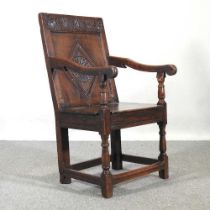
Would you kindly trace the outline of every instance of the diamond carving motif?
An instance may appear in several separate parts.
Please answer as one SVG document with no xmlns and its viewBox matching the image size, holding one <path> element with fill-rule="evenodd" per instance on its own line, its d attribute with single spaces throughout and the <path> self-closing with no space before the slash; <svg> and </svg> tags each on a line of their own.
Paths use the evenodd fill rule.
<svg viewBox="0 0 210 210">
<path fill-rule="evenodd" d="M 70 75 L 71 75 L 74 86 L 78 89 L 81 94 L 82 97 L 87 97 L 90 95 L 91 89 L 93 85 L 95 78 L 95 76 L 80 74 L 75 72 L 69 71 Z M 77 40 L 73 48 L 71 58 L 73 61 L 81 65 L 86 67 L 90 67 L 95 66 L 94 62 L 92 61 L 88 55 L 79 42 Z"/>
</svg>

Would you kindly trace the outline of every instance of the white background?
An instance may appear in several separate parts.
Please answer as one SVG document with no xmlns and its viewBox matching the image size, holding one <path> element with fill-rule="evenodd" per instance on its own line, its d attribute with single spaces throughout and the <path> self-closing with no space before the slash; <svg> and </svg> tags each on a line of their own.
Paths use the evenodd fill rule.
<svg viewBox="0 0 210 210">
<path fill-rule="evenodd" d="M 48 12 L 87 16 L 98 16 L 103 18 L 111 55 L 128 57 L 140 62 L 148 64 L 158 64 L 173 63 L 179 68 L 176 76 L 166 78 L 166 99 L 168 103 L 168 117 L 167 136 L 168 140 L 210 140 L 210 134 L 210 17 L 210 0 L 164 0 L 108 1 L 91 0 L 87 1 L 75 0 L 17 0 L 8 0 L 1 3 L 0 12 L 1 27 L 0 49 L 0 140 L 55 140 L 53 109 L 46 72 L 37 16 L 39 12 Z M 130 69 L 119 69 L 119 75 L 116 81 L 121 102 L 122 101 L 149 102 L 157 103 L 157 84 L 155 74 L 137 72 Z M 155 124 L 123 130 L 123 139 L 130 140 L 151 140 L 158 139 L 157 128 Z M 99 135 L 93 132 L 70 130 L 69 135 L 72 140 L 92 140 L 99 139 Z"/>
</svg>

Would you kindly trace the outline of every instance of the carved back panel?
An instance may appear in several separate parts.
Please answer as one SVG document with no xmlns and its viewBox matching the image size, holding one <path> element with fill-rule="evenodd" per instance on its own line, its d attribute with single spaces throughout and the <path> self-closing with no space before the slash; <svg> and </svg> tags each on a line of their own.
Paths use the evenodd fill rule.
<svg viewBox="0 0 210 210">
<path fill-rule="evenodd" d="M 66 71 L 54 70 L 52 74 L 48 61 L 48 56 L 55 56 L 61 58 L 69 59 L 83 66 L 91 67 L 92 66 L 101 66 L 108 65 L 107 57 L 108 55 L 108 51 L 104 29 L 102 19 L 98 18 L 51 14 L 39 14 L 42 37 L 49 77 L 52 95 L 53 97 L 54 105 L 58 105 L 59 109 L 71 106 L 82 106 L 86 105 L 99 104 L 100 100 L 99 79 L 95 76 L 89 76 L 76 73 L 70 70 Z M 114 80 L 110 80 L 107 86 L 108 90 L 109 102 L 118 102 L 118 98 Z"/>
</svg>

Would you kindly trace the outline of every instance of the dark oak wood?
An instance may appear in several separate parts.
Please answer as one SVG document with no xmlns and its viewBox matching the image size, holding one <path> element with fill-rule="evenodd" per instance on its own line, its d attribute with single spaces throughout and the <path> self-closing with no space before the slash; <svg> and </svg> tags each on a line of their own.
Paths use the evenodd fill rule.
<svg viewBox="0 0 210 210">
<path fill-rule="evenodd" d="M 125 172 L 115 175 L 113 175 L 113 183 L 115 184 L 126 181 L 132 179 L 133 179 L 140 176 L 144 176 L 150 173 L 154 172 L 163 168 L 163 164 L 165 163 L 159 162 L 151 164 L 149 166 L 145 166 L 141 168 L 131 170 L 127 172 Z"/>
<path fill-rule="evenodd" d="M 130 59 L 126 58 L 117 57 L 113 56 L 109 56 L 109 64 L 119 67 L 124 68 L 129 67 L 133 69 L 141 71 L 150 72 L 165 73 L 169 75 L 173 75 L 176 74 L 177 70 L 175 66 L 173 65 L 163 65 L 157 66 L 151 65 L 147 65 L 139 63 L 136 62 Z"/>
<path fill-rule="evenodd" d="M 85 66 L 81 68 L 81 65 L 78 64 L 72 61 L 70 61 L 66 59 L 50 57 L 49 60 L 52 69 L 58 69 L 69 72 L 68 71 L 69 69 L 74 72 L 77 73 L 84 75 L 102 76 L 105 75 L 109 78 L 113 78 L 116 77 L 118 72 L 116 67 L 112 66 L 105 66 L 99 67 L 101 66 L 93 67 L 89 67 L 89 65 Z"/>
<path fill-rule="evenodd" d="M 71 179 L 65 176 L 64 171 L 65 168 L 70 166 L 70 162 L 69 147 L 68 130 L 69 129 L 65 128 L 60 127 L 56 122 L 56 129 L 57 147 L 58 159 L 58 163 L 60 174 L 60 182 L 63 184 L 67 184 L 71 183 Z"/>
<path fill-rule="evenodd" d="M 123 160 L 129 162 L 141 164 L 145 164 L 146 165 L 155 163 L 159 160 L 155 159 L 149 158 L 137 156 L 124 154 L 123 153 L 122 158 Z"/>
<path fill-rule="evenodd" d="M 157 73 L 158 87 L 158 96 L 159 100 L 157 104 L 159 105 L 163 105 L 164 107 L 163 116 L 163 120 L 159 122 L 158 123 L 160 131 L 159 133 L 160 135 L 160 143 L 159 147 L 160 151 L 160 154 L 158 158 L 159 160 L 164 162 L 164 168 L 161 170 L 159 170 L 159 174 L 160 178 L 165 179 L 166 179 L 169 177 L 168 166 L 168 157 L 166 151 L 166 134 L 165 129 L 167 122 L 167 105 L 165 101 L 165 89 L 164 85 L 165 77 L 165 73 Z"/>
<path fill-rule="evenodd" d="M 124 113 L 128 113 L 140 111 L 144 112 L 146 110 L 159 110 L 165 108 L 161 105 L 151 104 L 133 103 L 129 103 L 122 102 L 118 103 L 111 103 L 107 104 L 111 113 L 111 114 Z M 90 106 L 86 106 L 70 107 L 66 107 L 62 109 L 62 113 L 80 114 L 85 115 L 95 115 L 99 114 L 100 109 L 100 105 L 94 105 Z"/>
<path fill-rule="evenodd" d="M 122 58 L 108 55 L 109 53 L 102 18 L 40 13 L 39 17 L 41 33 L 50 87 L 55 114 L 58 161 L 58 165 L 60 174 L 60 182 L 64 184 L 71 183 L 72 178 L 100 185 L 103 197 L 108 198 L 113 195 L 113 185 L 118 183 L 154 172 L 159 170 L 159 176 L 164 179 L 168 178 L 168 157 L 166 151 L 166 144 L 165 129 L 167 122 L 167 106 L 165 100 L 164 80 L 166 75 L 174 75 L 177 71 L 175 65 L 168 65 L 156 66 L 142 64 L 131 60 L 127 58 Z M 158 104 L 127 103 L 123 103 L 119 101 L 114 79 L 118 72 L 117 67 L 124 68 L 129 67 L 139 71 L 150 72 L 156 72 L 158 84 Z M 142 125 L 149 123 L 157 123 L 160 130 L 160 143 L 159 147 L 160 153 L 158 159 L 122 154 L 121 141 L 121 129 Z M 101 157 L 74 164 L 70 163 L 68 128 L 96 131 L 101 135 Z M 112 161 L 112 170 L 119 170 L 123 168 L 123 161 L 147 165 L 147 166 L 126 172 L 112 175 L 110 168 L 110 161 Z M 102 172 L 100 176 L 91 175 L 83 172 L 81 170 L 100 165 L 102 166 Z M 109 135 L 111 138 L 111 156 L 109 150 Z"/>
<path fill-rule="evenodd" d="M 112 169 L 119 170 L 123 168 L 122 163 L 122 157 L 121 140 L 121 131 L 119 130 L 112 130 L 111 135 L 111 149 Z"/>
<path fill-rule="evenodd" d="M 163 119 L 163 107 L 161 106 L 157 106 L 157 107 L 141 109 L 137 110 L 133 110 L 122 112 L 117 112 L 112 114 L 111 119 L 112 122 L 111 127 L 114 130 L 123 128 L 127 128 L 146 124 L 153 123 L 160 121 Z"/>
<path fill-rule="evenodd" d="M 105 75 L 100 77 L 100 104 L 100 117 L 101 121 L 100 126 L 101 124 L 100 133 L 102 141 L 101 147 L 102 145 L 102 171 L 101 175 L 102 187 L 102 195 L 106 198 L 112 197 L 113 192 L 112 175 L 110 171 L 110 164 L 109 145 L 108 138 L 111 131 L 110 122 L 110 114 L 111 116 L 110 110 L 108 104 L 108 100 L 107 83 L 107 78 Z"/>
<path fill-rule="evenodd" d="M 77 179 L 83 181 L 98 185 L 101 185 L 101 181 L 100 177 L 93 175 L 87 174 L 83 172 L 83 173 L 79 171 L 68 168 L 67 167 L 64 171 L 64 172 L 66 176 L 66 177 L 71 178 Z"/>
<path fill-rule="evenodd" d="M 99 131 L 100 129 L 100 119 L 99 115 L 91 116 L 93 115 L 88 115 L 76 114 L 66 113 L 62 112 L 61 114 L 60 112 L 60 120 L 61 118 L 60 125 L 61 127 L 68 128 L 80 129 L 94 131 Z"/>
<path fill-rule="evenodd" d="M 96 166 L 100 164 L 101 164 L 101 158 L 96 158 L 91 160 L 90 160 L 74 164 L 71 164 L 70 168 L 76 170 L 81 170 Z"/>
</svg>

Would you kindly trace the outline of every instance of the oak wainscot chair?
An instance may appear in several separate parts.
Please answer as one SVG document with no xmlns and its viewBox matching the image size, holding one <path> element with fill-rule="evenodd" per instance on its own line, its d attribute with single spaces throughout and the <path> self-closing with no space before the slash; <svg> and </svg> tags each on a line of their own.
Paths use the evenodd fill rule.
<svg viewBox="0 0 210 210">
<path fill-rule="evenodd" d="M 46 63 L 55 114 L 57 146 L 59 173 L 60 171 L 60 182 L 63 184 L 70 184 L 72 178 L 95 184 L 101 187 L 103 197 L 107 198 L 112 197 L 113 191 L 113 185 L 128 180 L 154 172 L 159 171 L 160 178 L 164 179 L 168 179 L 168 157 L 166 153 L 166 146 L 165 129 L 167 121 L 167 117 L 164 86 L 164 80 L 166 75 L 174 75 L 177 68 L 173 65 L 154 66 L 141 64 L 126 58 L 116 57 L 109 55 L 107 43 L 102 18 L 40 13 L 39 18 Z M 157 104 L 124 103 L 119 102 L 114 79 L 117 75 L 117 67 L 122 68 L 129 67 L 139 71 L 152 72 L 156 72 L 158 84 L 158 100 Z M 121 150 L 121 129 L 136 126 L 142 125 L 155 122 L 159 125 L 160 143 L 159 142 L 160 153 L 158 159 L 149 158 L 123 154 Z M 75 164 L 70 164 L 69 149 L 68 128 L 79 129 L 99 132 L 102 142 L 102 155 L 98 158 Z M 112 175 L 110 168 L 110 160 L 112 163 L 112 169 L 119 170 L 123 168 L 122 162 L 125 161 L 146 165 L 146 166 Z M 102 171 L 101 176 L 92 175 L 82 172 L 83 169 L 99 165 L 102 164 Z M 109 134 L 111 141 L 111 156 L 109 153 Z"/>
</svg>

